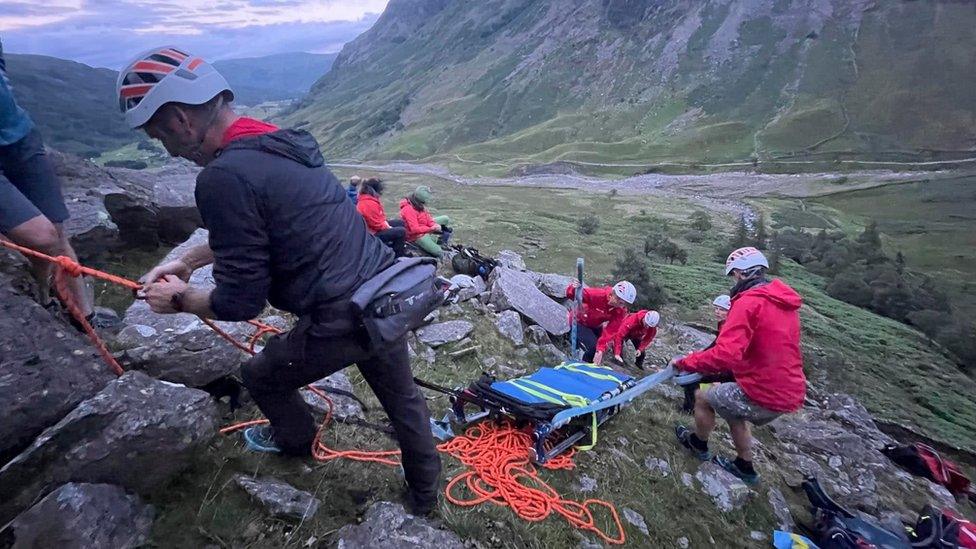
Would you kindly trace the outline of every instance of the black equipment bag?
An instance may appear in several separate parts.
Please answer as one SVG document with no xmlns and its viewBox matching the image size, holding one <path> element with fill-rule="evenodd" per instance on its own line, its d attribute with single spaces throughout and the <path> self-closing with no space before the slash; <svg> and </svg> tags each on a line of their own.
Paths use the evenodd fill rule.
<svg viewBox="0 0 976 549">
<path fill-rule="evenodd" d="M 372 341 L 377 344 L 388 343 L 398 340 L 410 331 L 422 326 L 424 318 L 444 302 L 445 294 L 436 276 L 436 258 L 400 258 L 390 267 L 382 271 L 362 285 L 351 297 L 352 309 L 357 313 L 367 330 Z"/>
<path fill-rule="evenodd" d="M 904 532 L 895 533 L 888 530 L 872 519 L 859 517 L 842 507 L 830 498 L 822 488 L 816 478 L 810 477 L 804 481 L 802 486 L 812 506 L 815 520 L 814 528 L 820 549 L 860 549 L 864 548 L 887 549 L 911 549 L 911 545 Z"/>
<path fill-rule="evenodd" d="M 498 262 L 493 259 L 484 256 L 476 249 L 459 245 L 455 245 L 451 247 L 457 252 L 452 259 L 452 267 L 456 274 L 463 274 L 469 276 L 480 276 L 486 280 L 493 269 L 498 266 Z"/>
</svg>

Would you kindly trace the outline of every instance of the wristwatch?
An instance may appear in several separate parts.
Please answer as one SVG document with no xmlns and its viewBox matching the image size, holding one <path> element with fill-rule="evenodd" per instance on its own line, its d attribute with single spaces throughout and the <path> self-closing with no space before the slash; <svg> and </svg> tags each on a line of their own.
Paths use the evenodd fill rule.
<svg viewBox="0 0 976 549">
<path fill-rule="evenodd" d="M 174 294 L 171 298 L 171 304 L 174 309 L 179 312 L 184 312 L 183 303 L 183 292 L 179 292 Z"/>
</svg>

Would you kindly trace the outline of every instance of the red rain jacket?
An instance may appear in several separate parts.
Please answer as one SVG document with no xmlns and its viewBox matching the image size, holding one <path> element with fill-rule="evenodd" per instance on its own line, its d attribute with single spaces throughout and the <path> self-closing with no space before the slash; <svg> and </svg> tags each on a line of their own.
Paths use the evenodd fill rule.
<svg viewBox="0 0 976 549">
<path fill-rule="evenodd" d="M 579 324 L 592 329 L 599 328 L 605 323 L 611 323 L 620 322 L 627 313 L 627 309 L 620 307 L 610 307 L 609 300 L 613 290 L 610 286 L 603 288 L 585 288 L 583 292 L 583 306 L 578 315 Z M 566 291 L 566 298 L 575 299 L 575 286 L 569 285 Z"/>
<path fill-rule="evenodd" d="M 767 409 L 784 413 L 799 410 L 805 398 L 806 384 L 800 347 L 800 329 L 799 310 L 803 299 L 791 288 L 780 280 L 775 280 L 768 284 L 750 289 L 735 296 L 727 319 L 713 347 L 709 349 L 690 354 L 676 364 L 680 370 L 705 374 L 731 373 L 750 400 Z"/>
<path fill-rule="evenodd" d="M 357 204 L 357 209 L 364 219 L 368 230 L 372 234 L 388 229 L 390 226 L 386 217 L 384 208 L 381 202 L 377 197 L 367 194 L 359 194 Z"/>
<path fill-rule="evenodd" d="M 400 214 L 401 218 L 404 222 L 407 233 L 407 241 L 412 242 L 427 234 L 433 232 L 437 224 L 426 208 L 422 210 L 416 209 L 409 199 L 405 198 L 400 201 Z"/>
<path fill-rule="evenodd" d="M 276 131 L 280 128 L 276 126 L 262 121 L 247 117 L 240 117 L 231 124 L 225 131 L 222 137 L 221 148 L 225 148 L 233 141 L 241 138 L 255 136 Z"/>
<path fill-rule="evenodd" d="M 612 339 L 614 352 L 618 356 L 621 352 L 624 339 L 637 341 L 636 350 L 641 353 L 652 343 L 657 333 L 657 327 L 650 328 L 644 325 L 644 317 L 650 311 L 642 310 L 628 315 L 618 322 L 607 326 L 598 340 L 596 350 L 604 353 Z"/>
</svg>

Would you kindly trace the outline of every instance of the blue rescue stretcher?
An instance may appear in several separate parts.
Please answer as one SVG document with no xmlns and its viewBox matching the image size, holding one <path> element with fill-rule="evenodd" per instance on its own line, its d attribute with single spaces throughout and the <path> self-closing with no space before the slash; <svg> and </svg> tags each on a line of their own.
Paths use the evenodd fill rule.
<svg viewBox="0 0 976 549">
<path fill-rule="evenodd" d="M 566 363 L 553 367 L 543 367 L 531 374 L 508 380 L 498 380 L 487 374 L 466 388 L 451 390 L 417 380 L 419 385 L 451 395 L 452 413 L 440 421 L 432 421 L 432 431 L 441 438 L 450 438 L 453 434 L 452 423 L 465 426 L 483 419 L 504 416 L 532 426 L 534 442 L 531 455 L 534 462 L 541 464 L 573 447 L 585 450 L 596 445 L 599 426 L 618 413 L 623 407 L 655 386 L 672 378 L 676 373 L 670 367 L 642 378 L 635 378 L 605 367 L 584 363 Z M 469 414 L 465 409 L 474 405 L 478 410 Z"/>
</svg>

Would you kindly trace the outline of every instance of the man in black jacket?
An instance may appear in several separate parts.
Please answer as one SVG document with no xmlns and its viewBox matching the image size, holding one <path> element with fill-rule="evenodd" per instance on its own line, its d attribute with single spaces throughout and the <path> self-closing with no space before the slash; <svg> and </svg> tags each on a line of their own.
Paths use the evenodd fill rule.
<svg viewBox="0 0 976 549">
<path fill-rule="evenodd" d="M 225 80 L 207 63 L 173 48 L 157 48 L 138 57 L 119 76 L 120 103 L 130 125 L 161 141 L 171 155 L 186 158 L 205 168 L 198 176 L 195 197 L 209 236 L 209 246 L 194 248 L 179 260 L 158 266 L 143 277 L 145 298 L 153 311 L 161 314 L 184 312 L 221 320 L 242 321 L 256 317 L 268 303 L 298 316 L 297 325 L 286 334 L 272 338 L 262 352 L 241 367 L 245 386 L 271 424 L 245 430 L 246 445 L 254 450 L 305 456 L 311 452 L 316 430 L 311 414 L 297 389 L 355 363 L 395 426 L 413 511 L 426 514 L 436 505 L 440 461 L 429 427 L 429 413 L 422 395 L 413 382 L 405 340 L 380 347 L 371 343 L 366 332 L 351 312 L 349 298 L 363 283 L 394 263 L 393 251 L 368 233 L 363 221 L 336 178 L 326 169 L 316 141 L 307 132 L 282 130 L 264 122 L 236 116 L 228 104 L 234 97 Z M 213 262 L 214 289 L 198 288 L 185 283 L 194 269 Z M 157 79 L 150 70 L 164 71 Z"/>
</svg>

